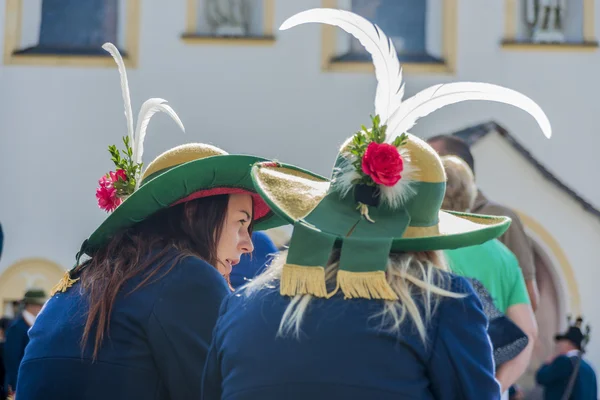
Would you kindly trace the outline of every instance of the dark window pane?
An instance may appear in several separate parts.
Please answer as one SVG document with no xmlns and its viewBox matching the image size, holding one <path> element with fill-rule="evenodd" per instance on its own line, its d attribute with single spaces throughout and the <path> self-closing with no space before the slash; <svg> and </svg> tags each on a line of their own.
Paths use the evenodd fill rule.
<svg viewBox="0 0 600 400">
<path fill-rule="evenodd" d="M 393 42 L 400 57 L 404 55 L 414 58 L 419 58 L 427 55 L 426 46 L 426 0 L 352 0 L 352 11 L 366 18 L 372 22 L 378 25 Z M 366 53 L 364 49 L 356 39 L 352 38 L 352 42 L 351 53 Z"/>
<path fill-rule="evenodd" d="M 118 0 L 42 0 L 42 15 L 38 48 L 73 50 L 95 50 L 102 52 L 101 46 L 106 42 L 117 43 L 118 13 Z"/>
</svg>

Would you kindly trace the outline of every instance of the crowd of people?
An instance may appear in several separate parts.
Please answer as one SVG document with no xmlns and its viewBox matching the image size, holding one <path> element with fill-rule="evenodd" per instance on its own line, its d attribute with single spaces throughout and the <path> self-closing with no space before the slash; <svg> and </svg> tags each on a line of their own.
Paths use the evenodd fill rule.
<svg viewBox="0 0 600 400">
<path fill-rule="evenodd" d="M 4 332 L 4 388 L 7 396 L 21 400 L 54 399 L 406 399 L 515 399 L 524 396 L 516 384 L 529 364 L 538 333 L 534 313 L 538 300 L 532 249 L 519 218 L 513 211 L 486 198 L 476 185 L 474 159 L 467 144 L 452 136 L 437 136 L 425 141 L 408 132 L 419 119 L 444 106 L 467 100 L 490 100 L 519 107 L 534 117 L 547 137 L 551 132 L 547 116 L 529 97 L 496 85 L 462 82 L 434 86 L 404 100 L 402 76 L 394 46 L 381 30 L 359 16 L 343 10 L 313 9 L 292 16 L 281 27 L 282 31 L 307 22 L 335 25 L 358 38 L 373 57 L 378 84 L 372 121 L 341 145 L 330 179 L 292 165 L 248 155 L 232 155 L 210 144 L 188 143 L 166 151 L 142 168 L 143 141 L 150 116 L 164 111 L 183 129 L 179 116 L 161 99 L 149 99 L 142 107 L 138 123 L 134 124 L 125 67 L 117 49 L 109 43 L 103 47 L 117 60 L 128 127 L 123 149 L 108 147 L 115 169 L 100 178 L 96 194 L 99 207 L 109 212 L 102 224 L 81 244 L 75 264 L 49 294 L 31 288 L 24 296 L 18 315 Z M 536 376 L 546 399 L 597 400 L 595 371 L 583 358 L 590 333 L 578 317 L 565 333 L 556 335 L 557 353 L 543 364 Z M 289 239 L 279 241 L 260 231 L 289 226 Z"/>
</svg>

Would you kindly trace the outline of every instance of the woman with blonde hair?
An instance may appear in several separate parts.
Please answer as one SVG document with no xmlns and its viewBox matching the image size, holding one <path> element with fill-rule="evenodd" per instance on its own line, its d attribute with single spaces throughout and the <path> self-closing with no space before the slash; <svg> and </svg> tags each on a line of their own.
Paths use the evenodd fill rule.
<svg viewBox="0 0 600 400">
<path fill-rule="evenodd" d="M 493 85 L 470 83 L 455 83 L 429 88 L 402 102 L 401 72 L 394 46 L 381 30 L 356 14 L 341 10 L 317 9 L 297 14 L 283 23 L 281 30 L 311 21 L 336 25 L 356 36 L 373 56 L 378 80 L 375 112 L 370 129 L 364 128 L 344 143 L 337 157 L 332 181 L 296 167 L 275 162 L 258 163 L 251 171 L 257 190 L 273 211 L 294 225 L 289 250 L 273 263 L 265 273 L 223 303 L 205 368 L 203 399 L 395 399 L 500 399 L 500 386 L 495 379 L 491 345 L 486 331 L 487 321 L 480 302 L 467 280 L 448 273 L 440 250 L 483 243 L 500 235 L 509 225 L 510 219 L 440 211 L 446 179 L 439 157 L 428 144 L 407 132 L 417 119 L 445 105 L 469 99 L 485 99 L 517 104 L 534 115 L 549 135 L 551 130 L 545 114 L 534 102 L 519 93 Z"/>
</svg>

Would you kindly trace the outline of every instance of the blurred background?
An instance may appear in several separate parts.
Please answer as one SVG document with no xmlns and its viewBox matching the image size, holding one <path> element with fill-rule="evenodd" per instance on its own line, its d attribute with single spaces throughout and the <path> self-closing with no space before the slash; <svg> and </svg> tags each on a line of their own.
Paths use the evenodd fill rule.
<svg viewBox="0 0 600 400">
<path fill-rule="evenodd" d="M 95 190 L 99 178 L 113 167 L 107 146 L 120 143 L 127 130 L 117 69 L 112 58 L 100 46 L 108 40 L 118 46 L 126 61 L 134 116 L 144 100 L 154 96 L 168 100 L 187 128 L 184 135 L 166 115 L 155 115 L 149 126 L 144 155 L 145 164 L 172 146 L 192 141 L 211 143 L 231 153 L 250 153 L 295 164 L 329 177 L 339 145 L 363 125 L 370 124 L 376 85 L 371 59 L 359 43 L 339 29 L 313 24 L 279 32 L 279 24 L 294 13 L 317 6 L 349 9 L 378 24 L 393 40 L 403 66 L 407 98 L 433 84 L 457 81 L 481 81 L 503 85 L 528 95 L 545 110 L 553 126 L 553 138 L 546 140 L 532 117 L 514 107 L 489 102 L 467 102 L 445 108 L 419 121 L 412 133 L 424 138 L 451 133 L 469 142 L 475 159 L 477 184 L 490 197 L 516 211 L 524 224 L 534 250 L 540 299 L 537 314 L 540 333 L 530 371 L 522 380 L 522 387 L 533 389 L 532 373 L 553 351 L 553 335 L 566 327 L 565 315 L 583 313 L 593 326 L 600 324 L 597 289 L 599 278 L 600 211 L 599 158 L 600 136 L 597 131 L 600 54 L 597 41 L 600 1 L 585 0 L 217 0 L 0 0 L 0 43 L 4 45 L 0 73 L 0 222 L 5 235 L 0 267 L 0 315 L 13 316 L 13 304 L 30 286 L 50 289 L 74 262 L 81 243 L 106 216 L 96 205 Z M 590 362 L 600 366 L 600 345 L 593 337 L 587 352 Z"/>
</svg>

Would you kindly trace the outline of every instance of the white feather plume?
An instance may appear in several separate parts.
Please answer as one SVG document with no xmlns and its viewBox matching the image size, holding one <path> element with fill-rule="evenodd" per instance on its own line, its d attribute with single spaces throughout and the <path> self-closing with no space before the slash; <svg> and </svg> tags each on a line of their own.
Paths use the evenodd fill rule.
<svg viewBox="0 0 600 400">
<path fill-rule="evenodd" d="M 163 112 L 169 115 L 179 126 L 185 133 L 185 129 L 179 117 L 171 107 L 165 104 L 167 101 L 160 98 L 152 98 L 145 101 L 142 105 L 139 113 L 135 133 L 133 129 L 134 123 L 128 84 L 126 69 L 122 58 L 117 48 L 111 43 L 105 43 L 102 47 L 113 56 L 116 62 L 120 73 L 122 93 L 125 106 L 125 115 L 127 120 L 128 134 L 130 145 L 133 150 L 132 159 L 134 163 L 139 164 L 142 162 L 143 146 L 149 121 L 156 112 Z M 136 179 L 136 191 L 139 186 L 139 179 Z"/>
<path fill-rule="evenodd" d="M 142 162 L 143 149 L 143 145 L 145 138 L 148 125 L 150 120 L 155 113 L 159 112 L 163 112 L 169 115 L 179 126 L 184 133 L 185 129 L 179 117 L 171 107 L 165 104 L 167 101 L 160 98 L 152 98 L 145 101 L 142 106 L 139 113 L 137 123 L 135 134 L 135 145 L 133 148 L 133 161 L 138 164 Z"/>
<path fill-rule="evenodd" d="M 356 159 L 356 156 L 346 153 L 343 160 L 340 162 L 339 166 L 334 169 L 331 183 L 332 185 L 332 189 L 340 193 L 341 197 L 345 197 L 355 185 L 355 181 L 361 178 L 360 174 L 356 170 L 353 163 Z"/>
<path fill-rule="evenodd" d="M 337 26 L 356 37 L 372 56 L 378 83 L 375 101 L 375 113 L 380 117 L 382 125 L 385 124 L 392 112 L 400 105 L 404 92 L 404 85 L 402 81 L 402 71 L 395 48 L 389 38 L 382 32 L 380 28 L 359 15 L 348 11 L 322 8 L 323 9 L 313 9 L 298 13 L 283 22 L 279 29 L 284 30 L 306 23 L 322 23 Z"/>
<path fill-rule="evenodd" d="M 551 137 L 551 127 L 550 122 L 543 110 L 530 98 L 516 91 L 496 85 L 485 83 L 463 82 L 435 85 L 424 90 L 401 103 L 397 110 L 391 115 L 388 121 L 388 135 L 386 140 L 389 144 L 398 136 L 412 128 L 418 119 L 427 115 L 445 106 L 468 100 L 482 100 L 499 102 L 515 106 L 529 113 L 534 117 L 547 138 Z"/>
<path fill-rule="evenodd" d="M 120 74 L 122 94 L 123 98 L 127 123 L 128 135 L 130 142 L 133 146 L 134 137 L 133 124 L 133 115 L 128 84 L 126 69 L 120 53 L 116 47 L 111 43 L 107 42 L 101 47 L 112 55 L 117 65 L 119 73 Z"/>
</svg>

